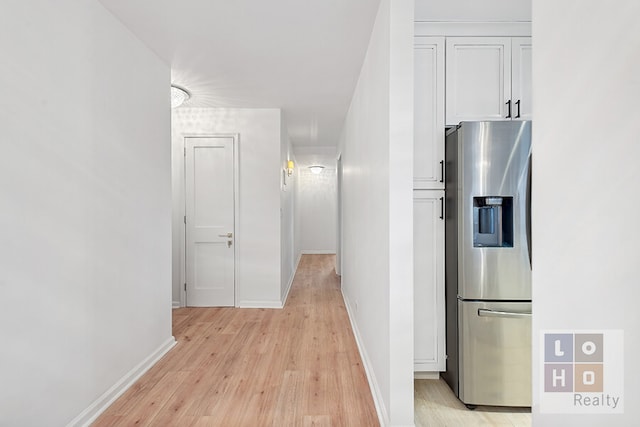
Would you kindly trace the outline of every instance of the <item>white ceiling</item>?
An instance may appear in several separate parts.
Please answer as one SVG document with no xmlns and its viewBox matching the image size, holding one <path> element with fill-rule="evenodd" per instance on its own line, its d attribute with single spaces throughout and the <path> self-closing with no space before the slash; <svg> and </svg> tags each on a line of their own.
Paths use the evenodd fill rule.
<svg viewBox="0 0 640 427">
<path fill-rule="evenodd" d="M 103 5 L 115 15 L 137 36 L 171 66 L 173 83 L 188 88 L 193 97 L 184 105 L 190 107 L 220 107 L 283 108 L 292 144 L 299 146 L 336 146 L 362 64 L 380 0 L 99 0 Z"/>
</svg>

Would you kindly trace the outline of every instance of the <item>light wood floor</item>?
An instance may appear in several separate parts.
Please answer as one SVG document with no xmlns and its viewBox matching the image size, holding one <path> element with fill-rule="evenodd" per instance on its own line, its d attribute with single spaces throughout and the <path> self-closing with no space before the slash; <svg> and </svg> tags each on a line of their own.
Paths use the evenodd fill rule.
<svg viewBox="0 0 640 427">
<path fill-rule="evenodd" d="M 529 409 L 519 408 L 479 407 L 472 411 L 468 409 L 458 400 L 445 382 L 441 380 L 414 380 L 415 425 L 419 427 L 531 427 L 531 415 Z"/>
<path fill-rule="evenodd" d="M 279 426 L 378 426 L 378 421 L 373 401 L 340 291 L 339 278 L 334 274 L 334 255 L 304 255 L 301 261 L 285 309 L 184 308 L 173 311 L 173 332 L 179 344 L 99 417 L 94 426 Z"/>
<path fill-rule="evenodd" d="M 378 426 L 377 416 L 341 295 L 339 280 L 333 269 L 335 257 L 331 255 L 305 255 L 301 260 L 285 309 L 184 308 L 173 311 L 173 333 L 179 343 L 95 422 L 94 426 L 329 426 Z M 480 407 L 470 412 L 454 395 L 443 380 L 415 380 L 415 426 L 420 427 L 530 427 L 530 411 Z"/>
</svg>

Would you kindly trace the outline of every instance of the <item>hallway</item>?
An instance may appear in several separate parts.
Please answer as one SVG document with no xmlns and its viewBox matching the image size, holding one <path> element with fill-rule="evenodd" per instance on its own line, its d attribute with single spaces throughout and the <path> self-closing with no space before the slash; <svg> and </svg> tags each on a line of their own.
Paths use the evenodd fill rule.
<svg viewBox="0 0 640 427">
<path fill-rule="evenodd" d="M 173 310 L 173 332 L 178 344 L 92 424 L 98 426 L 124 426 L 139 425 L 174 426 L 377 426 L 378 421 L 373 401 L 340 291 L 340 279 L 334 272 L 335 255 L 303 255 L 284 309 L 186 308 Z"/>
</svg>

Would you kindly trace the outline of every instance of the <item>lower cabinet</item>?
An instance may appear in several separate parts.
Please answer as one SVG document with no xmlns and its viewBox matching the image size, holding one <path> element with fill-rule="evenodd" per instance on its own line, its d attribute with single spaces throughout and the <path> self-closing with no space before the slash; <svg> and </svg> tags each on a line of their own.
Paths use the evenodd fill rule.
<svg viewBox="0 0 640 427">
<path fill-rule="evenodd" d="M 445 370 L 445 299 L 444 227 L 444 190 L 414 190 L 413 206 L 414 212 L 414 372 L 432 372 Z"/>
</svg>

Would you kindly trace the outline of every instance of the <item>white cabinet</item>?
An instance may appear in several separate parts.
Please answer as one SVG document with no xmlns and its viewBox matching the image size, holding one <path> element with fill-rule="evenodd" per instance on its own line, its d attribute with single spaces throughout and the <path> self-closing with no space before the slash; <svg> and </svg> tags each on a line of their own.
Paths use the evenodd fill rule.
<svg viewBox="0 0 640 427">
<path fill-rule="evenodd" d="M 430 35 L 414 37 L 414 271 L 414 371 L 419 372 L 445 371 L 445 274 L 444 221 L 443 217 L 445 125 L 457 125 L 460 121 L 531 119 L 531 37 L 441 37 Z"/>
<path fill-rule="evenodd" d="M 444 290 L 444 221 L 441 217 L 443 214 L 444 180 L 445 106 L 445 37 L 415 37 L 414 42 L 414 198 L 414 370 L 421 372 L 445 371 L 445 313 Z"/>
<path fill-rule="evenodd" d="M 449 37 L 446 41 L 446 125 L 455 125 L 462 121 L 527 119 L 531 119 L 531 37 Z"/>
<path fill-rule="evenodd" d="M 414 190 L 414 349 L 414 371 L 432 371 L 445 371 L 445 336 L 444 235 L 444 190 Z"/>
<path fill-rule="evenodd" d="M 414 42 L 414 189 L 444 189 L 444 142 L 445 134 L 444 114 L 445 58 L 445 39 L 441 37 L 415 37 Z"/>
<path fill-rule="evenodd" d="M 512 39 L 512 67 L 511 71 L 512 83 L 512 100 L 515 102 L 515 119 L 532 120 L 532 45 L 530 37 L 518 37 Z"/>
</svg>

